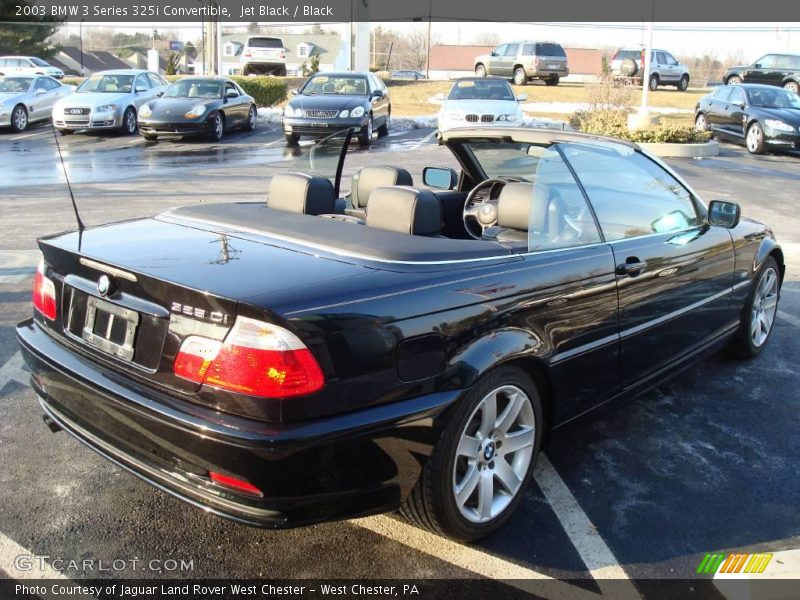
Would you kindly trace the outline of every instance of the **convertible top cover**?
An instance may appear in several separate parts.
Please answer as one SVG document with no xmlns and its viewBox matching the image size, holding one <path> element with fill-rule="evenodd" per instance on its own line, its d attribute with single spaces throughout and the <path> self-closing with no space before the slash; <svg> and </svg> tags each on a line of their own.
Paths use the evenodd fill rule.
<svg viewBox="0 0 800 600">
<path fill-rule="evenodd" d="M 260 234 L 335 254 L 385 261 L 410 262 L 434 262 L 464 260 L 509 256 L 513 254 L 510 249 L 494 241 L 466 240 L 410 235 L 309 215 L 271 209 L 262 202 L 249 203 L 225 203 L 196 205 L 177 208 L 160 217 L 185 219 L 230 229 L 230 233 L 237 231 Z"/>
</svg>

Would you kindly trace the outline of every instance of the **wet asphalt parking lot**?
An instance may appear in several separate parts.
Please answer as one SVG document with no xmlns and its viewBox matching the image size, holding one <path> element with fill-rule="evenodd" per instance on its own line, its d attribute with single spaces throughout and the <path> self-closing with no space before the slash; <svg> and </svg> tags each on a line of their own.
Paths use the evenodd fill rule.
<svg viewBox="0 0 800 600">
<path fill-rule="evenodd" d="M 775 330 L 768 348 L 755 361 L 741 362 L 722 353 L 695 366 L 668 383 L 628 403 L 578 421 L 554 432 L 537 468 L 534 483 L 510 524 L 491 538 L 472 546 L 459 545 L 418 530 L 391 515 L 285 531 L 255 530 L 206 514 L 154 489 L 92 453 L 64 433 L 52 435 L 43 423 L 14 339 L 14 325 L 31 314 L 30 289 L 37 256 L 35 237 L 75 228 L 51 129 L 42 125 L 22 134 L 0 133 L 0 410 L 0 570 L 19 577 L 10 562 L 20 552 L 58 559 L 181 559 L 193 561 L 193 570 L 181 573 L 133 568 L 114 573 L 66 572 L 68 578 L 102 577 L 363 578 L 488 578 L 512 580 L 511 587 L 535 587 L 545 597 L 721 597 L 707 577 L 689 582 L 705 552 L 773 552 L 800 547 L 800 473 L 796 462 L 800 426 L 800 223 L 797 191 L 800 186 L 800 157 L 784 155 L 749 156 L 743 148 L 724 144 L 719 158 L 667 160 L 705 200 L 724 197 L 741 203 L 743 215 L 770 223 L 784 248 L 788 266 Z M 202 201 L 254 200 L 265 197 L 270 174 L 288 168 L 309 150 L 286 148 L 277 125 L 264 123 L 252 134 L 230 134 L 221 144 L 179 140 L 149 144 L 138 138 L 78 134 L 58 139 L 83 217 L 89 225 L 153 214 L 169 207 Z M 396 130 L 366 150 L 354 148 L 346 174 L 366 163 L 406 166 L 418 181 L 425 165 L 454 165 L 447 150 L 437 145 L 431 129 Z"/>
</svg>

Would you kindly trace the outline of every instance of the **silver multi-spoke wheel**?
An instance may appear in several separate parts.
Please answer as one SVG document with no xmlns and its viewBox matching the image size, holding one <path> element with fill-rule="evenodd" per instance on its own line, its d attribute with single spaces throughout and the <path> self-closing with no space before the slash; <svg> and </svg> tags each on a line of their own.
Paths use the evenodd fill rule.
<svg viewBox="0 0 800 600">
<path fill-rule="evenodd" d="M 761 129 L 756 123 L 749 128 L 747 135 L 747 146 L 748 150 L 752 153 L 757 153 L 761 147 L 763 134 Z"/>
<path fill-rule="evenodd" d="M 461 434 L 457 449 L 457 454 L 453 469 L 453 492 L 458 509 L 464 518 L 473 523 L 485 523 L 497 517 L 507 508 L 522 486 L 531 462 L 536 434 L 535 416 L 530 399 L 524 391 L 513 385 L 504 385 L 489 392 L 476 407 Z"/>
<path fill-rule="evenodd" d="M 26 109 L 20 105 L 15 108 L 12 115 L 12 123 L 14 130 L 19 131 L 23 131 L 27 128 L 28 122 L 28 115 Z"/>
<path fill-rule="evenodd" d="M 250 109 L 248 122 L 248 126 L 251 131 L 255 129 L 257 124 L 257 113 L 255 107 L 251 107 Z"/>
<path fill-rule="evenodd" d="M 128 134 L 135 134 L 137 127 L 137 118 L 135 113 L 132 109 L 128 109 L 125 113 L 124 117 L 125 121 L 124 125 L 125 129 Z"/>
<path fill-rule="evenodd" d="M 708 129 L 707 121 L 705 115 L 701 113 L 697 115 L 695 122 L 695 127 L 696 131 L 702 132 L 706 132 Z"/>
<path fill-rule="evenodd" d="M 778 276 L 774 268 L 771 267 L 764 271 L 755 291 L 750 320 L 750 334 L 753 345 L 757 348 L 761 347 L 766 341 L 772 328 L 777 310 L 778 298 Z"/>
</svg>

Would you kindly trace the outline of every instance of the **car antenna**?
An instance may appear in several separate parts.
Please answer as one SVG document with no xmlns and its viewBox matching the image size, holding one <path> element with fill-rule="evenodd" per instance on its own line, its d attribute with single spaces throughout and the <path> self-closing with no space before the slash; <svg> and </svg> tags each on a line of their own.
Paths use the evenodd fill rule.
<svg viewBox="0 0 800 600">
<path fill-rule="evenodd" d="M 85 226 L 80 216 L 79 212 L 64 161 L 55 126 L 51 122 L 51 127 L 62 169 L 71 200 L 72 205 L 78 226 L 79 236 L 81 236 L 85 228 Z"/>
</svg>

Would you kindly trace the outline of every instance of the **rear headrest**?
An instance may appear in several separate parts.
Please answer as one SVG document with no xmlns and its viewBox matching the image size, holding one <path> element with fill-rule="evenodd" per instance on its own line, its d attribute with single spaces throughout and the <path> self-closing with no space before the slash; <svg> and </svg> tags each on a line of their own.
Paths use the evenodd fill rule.
<svg viewBox="0 0 800 600">
<path fill-rule="evenodd" d="M 372 227 L 408 234 L 426 236 L 440 235 L 442 224 L 442 213 L 440 200 L 430 191 L 422 191 L 409 187 L 399 187 L 380 187 L 373 190 L 367 212 L 366 225 Z"/>
<path fill-rule="evenodd" d="M 326 178 L 316 177 L 301 173 L 283 173 L 273 176 L 269 189 L 267 204 L 270 208 L 287 211 L 312 215 L 335 213 L 335 195 L 332 183 Z"/>
<path fill-rule="evenodd" d="M 517 182 L 513 182 L 505 185 L 501 191 L 498 200 L 498 213 L 497 226 L 523 231 L 542 231 L 546 222 L 549 194 L 549 189 L 546 185 Z"/>
<path fill-rule="evenodd" d="M 355 181 L 356 193 L 353 198 L 354 202 L 354 208 L 365 208 L 368 204 L 370 195 L 375 188 L 386 186 L 392 186 L 396 185 L 409 186 L 413 185 L 413 179 L 407 170 L 389 166 L 369 166 L 361 169 L 354 177 Z"/>
</svg>

